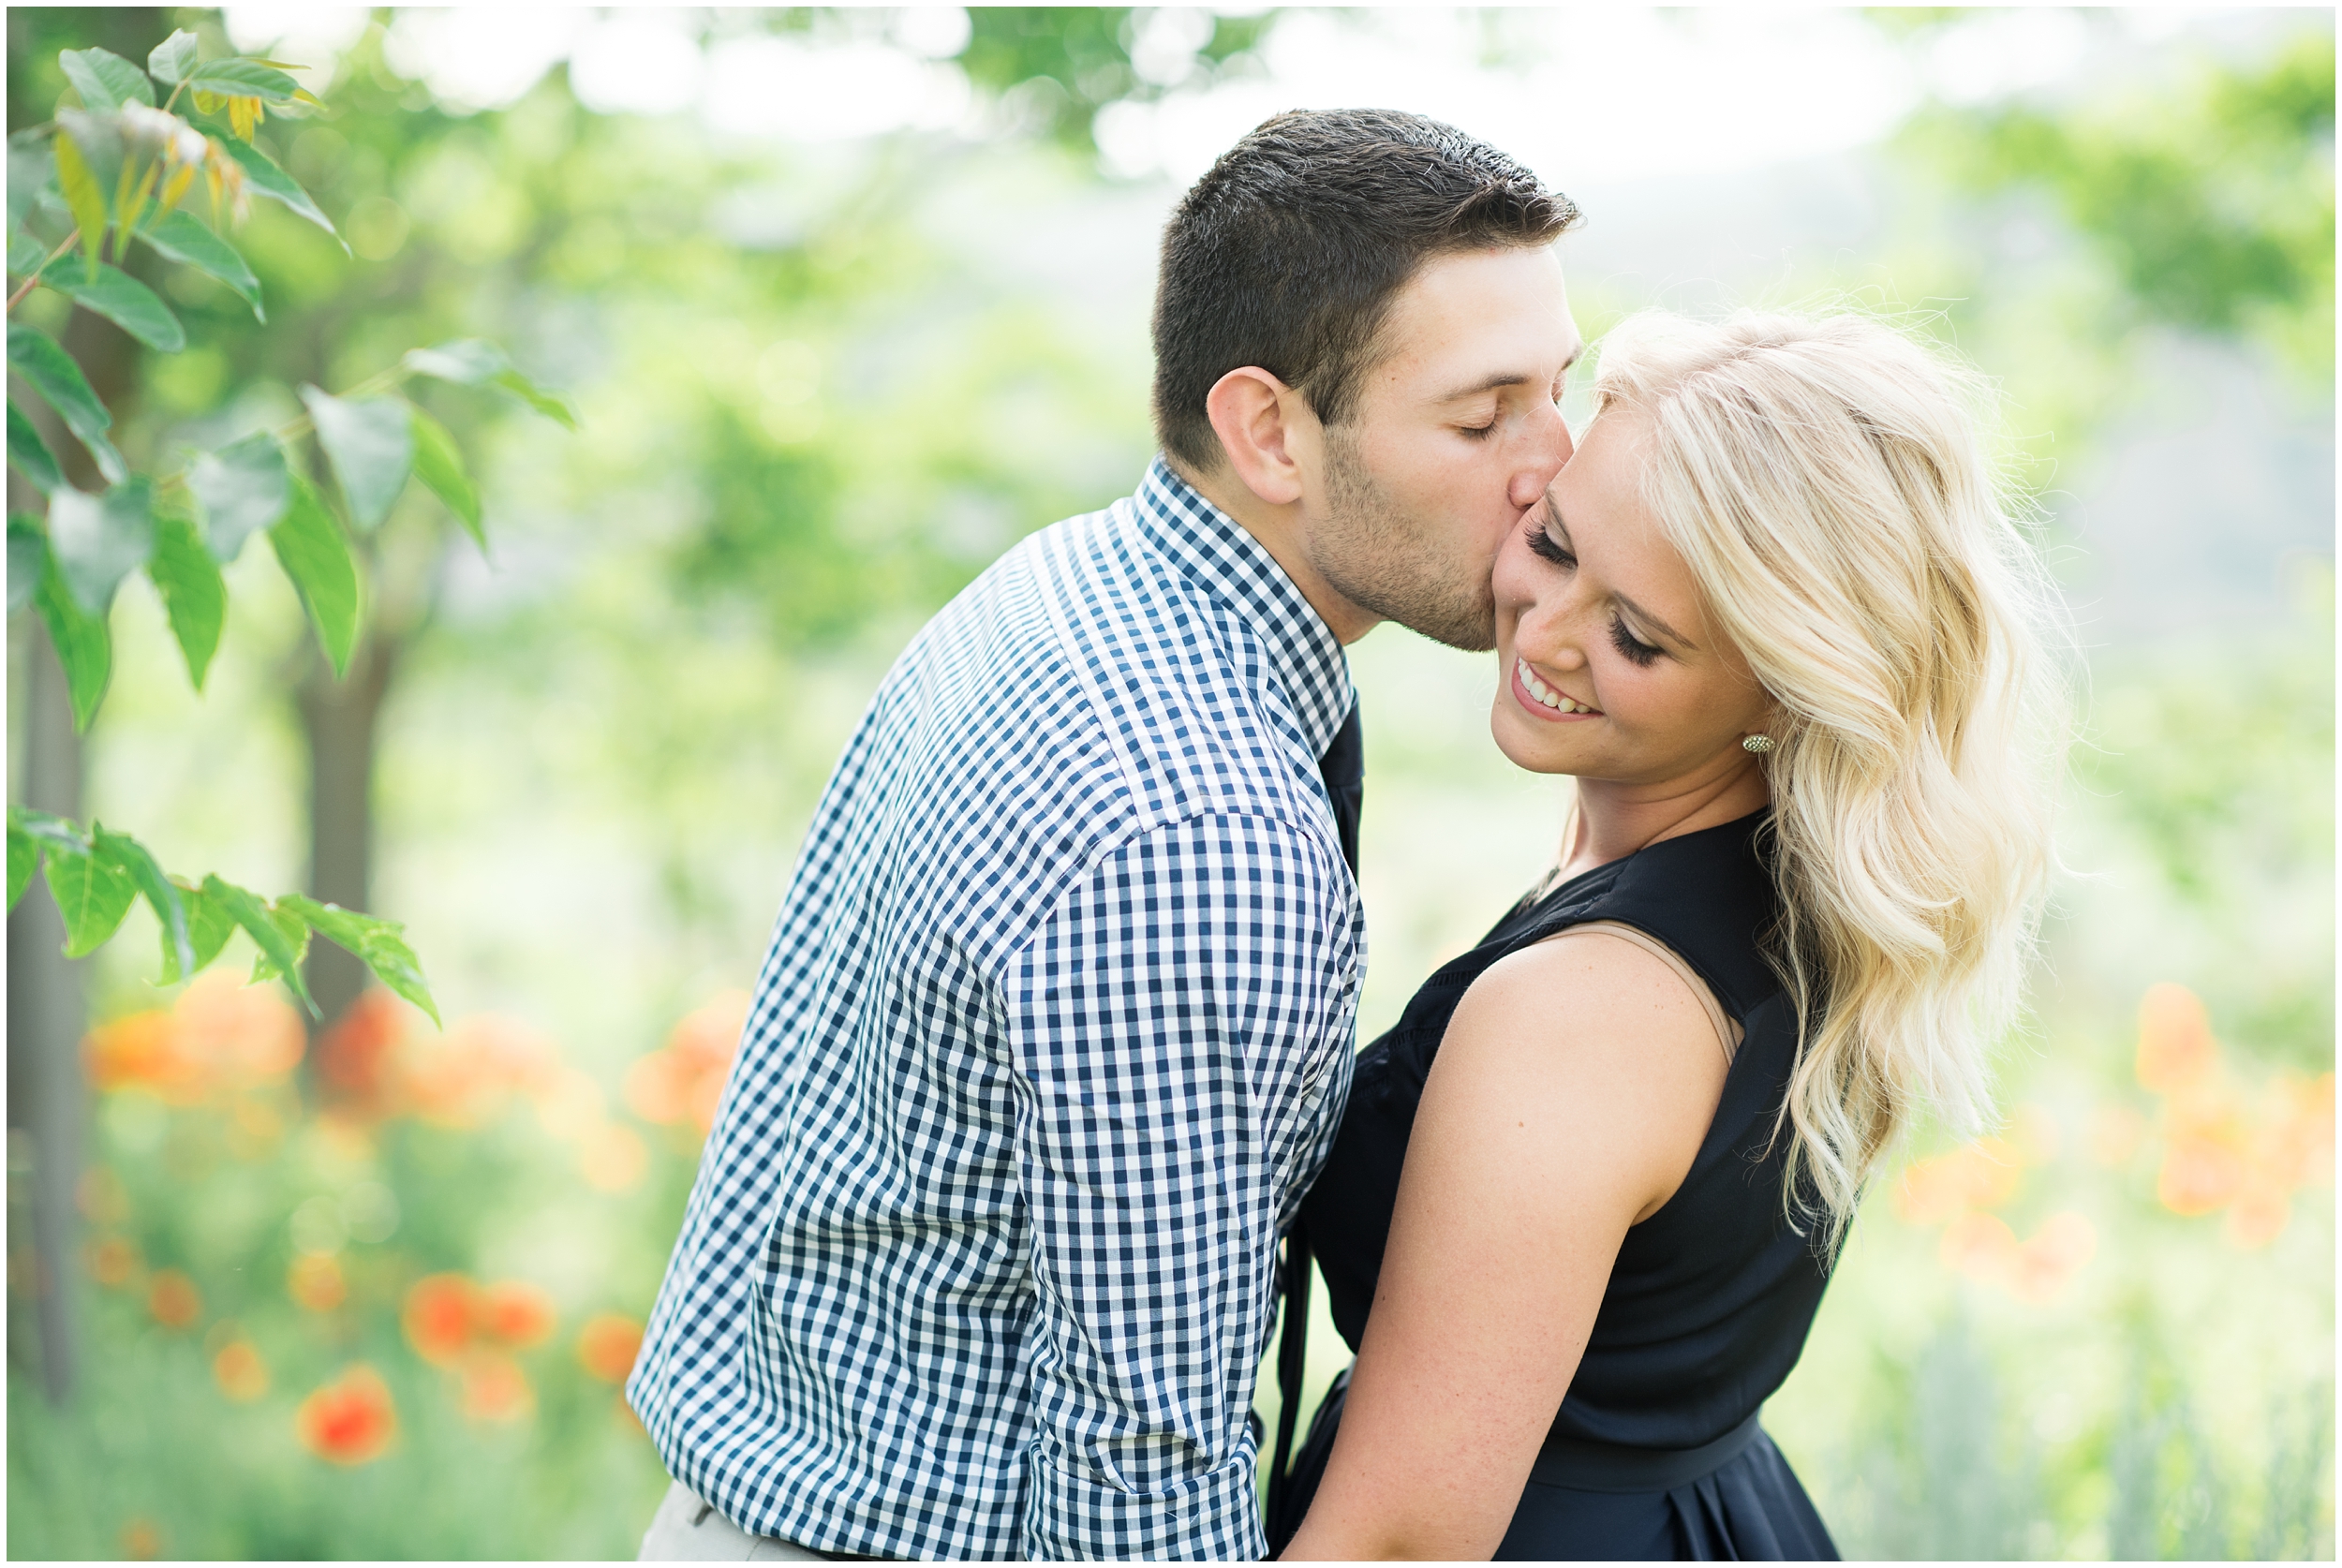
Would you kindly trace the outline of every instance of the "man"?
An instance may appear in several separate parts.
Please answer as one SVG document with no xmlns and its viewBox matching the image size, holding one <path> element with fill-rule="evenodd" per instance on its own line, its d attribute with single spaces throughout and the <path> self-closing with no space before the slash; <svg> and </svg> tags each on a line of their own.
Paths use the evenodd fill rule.
<svg viewBox="0 0 2342 1568">
<path fill-rule="evenodd" d="M 1010 552 L 923 629 L 884 681 L 828 785 L 786 897 L 754 1005 L 629 1392 L 677 1483 L 645 1542 L 645 1556 L 1256 1559 L 1263 1551 L 1248 1410 L 1276 1302 L 1275 1245 L 1323 1156 L 1346 1095 L 1364 931 L 1355 881 L 1357 726 L 1342 645 L 1388 617 L 1465 648 L 1491 645 L 1490 559 L 1569 454 L 1557 400 L 1579 344 L 1549 245 L 1578 213 L 1505 155 L 1411 114 L 1349 111 L 1279 115 L 1247 137 L 1190 191 L 1167 227 L 1154 329 L 1160 457 L 1133 498 L 1043 530 Z"/>
</svg>

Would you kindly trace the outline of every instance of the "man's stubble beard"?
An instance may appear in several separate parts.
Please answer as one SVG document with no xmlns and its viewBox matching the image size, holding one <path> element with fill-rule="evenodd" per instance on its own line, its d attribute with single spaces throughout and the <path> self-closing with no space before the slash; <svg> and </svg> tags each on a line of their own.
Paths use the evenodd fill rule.
<svg viewBox="0 0 2342 1568">
<path fill-rule="evenodd" d="M 1329 428 L 1326 441 L 1328 514 L 1312 538 L 1312 567 L 1336 591 L 1362 609 L 1459 650 L 1483 653 L 1495 646 L 1491 562 L 1459 560 L 1443 551 L 1420 520 L 1404 516 L 1370 472 L 1348 432 Z"/>
</svg>

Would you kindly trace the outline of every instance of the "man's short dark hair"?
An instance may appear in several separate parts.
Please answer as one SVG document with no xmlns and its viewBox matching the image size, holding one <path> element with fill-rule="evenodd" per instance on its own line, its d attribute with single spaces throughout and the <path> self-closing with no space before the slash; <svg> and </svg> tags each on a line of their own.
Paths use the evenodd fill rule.
<svg viewBox="0 0 2342 1568">
<path fill-rule="evenodd" d="M 1392 300 L 1427 260 L 1461 251 L 1546 244 L 1579 221 L 1578 207 L 1512 157 L 1437 121 L 1396 111 L 1288 111 L 1267 120 L 1223 155 L 1184 197 L 1165 229 L 1154 319 L 1154 406 L 1159 441 L 1172 457 L 1196 473 L 1217 469 L 1223 454 L 1205 408 L 1210 388 L 1232 368 L 1257 365 L 1301 392 L 1323 423 L 1339 426 L 1352 412 Z"/>
</svg>

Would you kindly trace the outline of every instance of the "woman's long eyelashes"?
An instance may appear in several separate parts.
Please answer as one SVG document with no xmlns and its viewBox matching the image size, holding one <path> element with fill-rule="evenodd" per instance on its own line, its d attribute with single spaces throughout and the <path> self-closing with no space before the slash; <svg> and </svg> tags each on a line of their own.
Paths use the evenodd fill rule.
<svg viewBox="0 0 2342 1568">
<path fill-rule="evenodd" d="M 1542 525 L 1532 523 L 1527 535 L 1529 547 L 1533 553 L 1557 565 L 1573 569 L 1577 563 L 1575 555 L 1553 540 Z"/>
<path fill-rule="evenodd" d="M 1647 667 L 1659 658 L 1663 650 L 1655 646 L 1641 642 L 1633 636 L 1623 621 L 1614 615 L 1609 628 L 1610 639 L 1617 651 L 1634 664 Z"/>
</svg>

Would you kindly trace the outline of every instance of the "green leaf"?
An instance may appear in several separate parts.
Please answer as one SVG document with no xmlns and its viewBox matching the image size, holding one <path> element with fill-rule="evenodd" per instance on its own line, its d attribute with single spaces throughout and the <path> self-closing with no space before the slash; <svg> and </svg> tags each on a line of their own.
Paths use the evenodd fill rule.
<svg viewBox="0 0 2342 1568">
<path fill-rule="evenodd" d="M 25 513 L 9 513 L 7 520 L 8 614 L 12 614 L 31 604 L 49 564 L 46 538 L 37 518 Z"/>
<path fill-rule="evenodd" d="M 199 42 L 196 34 L 180 28 L 151 52 L 147 70 L 156 80 L 174 85 L 184 81 L 188 71 L 198 63 Z"/>
<path fill-rule="evenodd" d="M 411 410 L 412 445 L 414 476 L 436 494 L 467 528 L 483 552 L 487 549 L 479 497 L 466 471 L 460 448 L 447 429 L 418 407 Z"/>
<path fill-rule="evenodd" d="M 290 945 L 294 962 L 290 969 L 283 968 L 276 957 L 266 952 L 256 956 L 249 982 L 254 984 L 299 974 L 299 966 L 305 961 L 310 946 L 311 929 L 297 912 L 288 909 L 281 899 L 266 907 L 269 919 Z"/>
<path fill-rule="evenodd" d="M 189 933 L 193 950 L 192 972 L 199 972 L 213 962 L 238 926 L 227 905 L 185 880 L 174 878 L 173 881 L 187 910 Z"/>
<path fill-rule="evenodd" d="M 348 504 L 352 523 L 363 531 L 379 526 L 405 486 L 410 467 L 412 445 L 408 407 L 395 398 L 376 398 L 353 401 L 334 397 L 311 384 L 299 389 Z"/>
<path fill-rule="evenodd" d="M 95 855 L 85 841 L 64 842 L 52 837 L 45 843 L 45 877 L 66 928 L 65 955 L 70 959 L 87 955 L 113 934 L 138 895 L 137 883 L 126 872 Z"/>
<path fill-rule="evenodd" d="M 25 221 L 39 193 L 51 182 L 53 164 L 51 139 L 53 132 L 46 127 L 36 127 L 13 134 L 7 139 L 7 229 L 14 235 Z"/>
<path fill-rule="evenodd" d="M 88 110 L 111 111 L 131 101 L 154 108 L 156 100 L 151 82 L 137 66 L 102 49 L 61 52 L 59 59 L 68 81 L 80 95 L 83 104 Z"/>
<path fill-rule="evenodd" d="M 404 363 L 417 373 L 459 384 L 482 385 L 511 367 L 509 358 L 498 346 L 482 339 L 464 339 L 430 348 L 411 349 L 404 356 Z"/>
<path fill-rule="evenodd" d="M 43 333 L 11 321 L 7 331 L 7 358 L 9 368 L 17 373 L 55 409 L 67 427 L 87 448 L 109 482 L 119 482 L 127 477 L 127 467 L 104 435 L 111 424 L 111 415 L 93 392 L 78 365 L 58 345 Z"/>
<path fill-rule="evenodd" d="M 88 274 L 95 275 L 107 227 L 107 206 L 104 193 L 79 141 L 62 127 L 54 138 L 54 152 L 60 188 L 79 229 Z"/>
<path fill-rule="evenodd" d="M 211 554 L 222 563 L 234 560 L 251 533 L 274 525 L 285 513 L 291 490 L 283 451 L 273 436 L 261 432 L 212 453 L 200 454 L 188 471 L 188 487 L 204 512 Z"/>
<path fill-rule="evenodd" d="M 108 610 L 120 579 L 150 558 L 155 541 L 151 482 L 136 477 L 96 497 L 67 487 L 51 497 L 48 535 L 51 552 L 74 597 L 86 610 L 101 614 Z"/>
<path fill-rule="evenodd" d="M 539 413 L 552 419 L 569 430 L 575 431 L 578 427 L 577 416 L 566 398 L 539 387 L 516 370 L 509 370 L 493 378 L 494 384 L 518 396 Z"/>
<path fill-rule="evenodd" d="M 282 519 L 270 530 L 269 538 L 282 568 L 299 590 L 317 630 L 319 642 L 338 676 L 346 672 L 356 638 L 358 620 L 358 586 L 355 565 L 345 535 L 304 478 L 290 474 L 291 500 Z"/>
<path fill-rule="evenodd" d="M 227 883 L 215 874 L 206 876 L 201 891 L 227 911 L 236 925 L 245 930 L 261 951 L 254 974 L 255 981 L 282 976 L 314 1017 L 319 1012 L 308 994 L 300 972 L 301 955 L 306 945 L 307 928 L 295 922 L 299 931 L 298 941 L 273 917 L 270 908 L 250 891 Z"/>
<path fill-rule="evenodd" d="M 170 626 L 180 645 L 192 685 L 200 692 L 210 659 L 216 649 L 227 610 L 227 591 L 218 566 L 205 546 L 195 525 L 183 517 L 158 518 L 155 549 L 146 569 L 162 599 Z"/>
<path fill-rule="evenodd" d="M 19 806 L 9 806 L 9 821 L 21 827 L 39 842 L 52 842 L 69 850 L 86 851 L 88 847 L 86 835 L 69 820 L 38 810 Z"/>
<path fill-rule="evenodd" d="M 7 407 L 7 459 L 27 481 L 46 494 L 63 488 L 65 482 L 54 456 L 32 422 L 10 401 Z"/>
<path fill-rule="evenodd" d="M 164 257 L 197 270 L 227 286 L 249 305 L 259 321 L 265 322 L 260 285 L 242 255 L 185 210 L 173 211 L 139 235 L 141 239 Z"/>
<path fill-rule="evenodd" d="M 93 275 L 79 275 L 70 265 L 61 265 L 43 274 L 41 282 L 68 295 L 82 306 L 111 320 L 146 346 L 163 352 L 177 352 L 186 346 L 183 326 L 162 300 L 148 288 L 112 265 L 100 265 Z"/>
<path fill-rule="evenodd" d="M 235 96 L 259 97 L 269 103 L 281 103 L 294 98 L 302 90 L 291 76 L 259 61 L 245 58 L 224 58 L 197 64 L 185 81 L 190 89 Z"/>
<path fill-rule="evenodd" d="M 7 269 L 21 275 L 32 275 L 40 272 L 49 260 L 49 249 L 22 229 L 12 230 L 8 236 Z"/>
<path fill-rule="evenodd" d="M 194 951 L 185 905 L 178 888 L 169 879 L 149 851 L 127 836 L 108 830 L 95 821 L 92 825 L 92 845 L 97 858 L 126 875 L 146 899 L 160 926 L 165 984 L 194 971 Z"/>
<path fill-rule="evenodd" d="M 27 889 L 39 863 L 39 849 L 32 836 L 20 825 L 15 808 L 10 808 L 7 823 L 7 908 L 12 911 Z"/>
<path fill-rule="evenodd" d="M 258 148 L 232 138 L 222 144 L 230 156 L 245 169 L 251 191 L 284 205 L 290 211 L 321 228 L 348 249 L 334 227 L 302 187 Z"/>
<path fill-rule="evenodd" d="M 66 675 L 77 730 L 85 732 L 105 693 L 111 672 L 111 637 L 106 615 L 84 610 L 67 587 L 53 554 L 49 556 L 33 604 L 44 624 Z"/>
<path fill-rule="evenodd" d="M 277 909 L 296 910 L 309 926 L 360 958 L 389 988 L 424 1011 L 437 1026 L 441 1023 L 415 954 L 403 939 L 401 924 L 347 910 L 334 904 L 321 904 L 296 894 L 277 899 Z"/>
<path fill-rule="evenodd" d="M 565 399 L 542 390 L 515 369 L 501 348 L 483 340 L 467 339 L 408 351 L 403 361 L 412 371 L 440 379 L 466 385 L 495 385 L 513 393 L 540 412 L 572 430 L 577 429 L 576 414 Z"/>
</svg>

